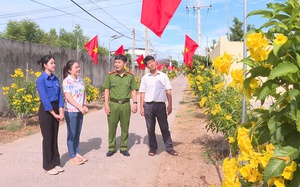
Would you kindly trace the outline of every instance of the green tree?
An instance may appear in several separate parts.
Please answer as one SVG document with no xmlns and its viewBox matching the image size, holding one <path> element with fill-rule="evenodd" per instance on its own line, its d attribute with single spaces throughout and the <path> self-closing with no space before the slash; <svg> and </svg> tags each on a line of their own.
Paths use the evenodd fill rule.
<svg viewBox="0 0 300 187">
<path fill-rule="evenodd" d="M 195 62 L 199 62 L 197 64 L 199 63 L 199 65 L 202 65 L 210 67 L 212 63 L 210 59 L 211 58 L 206 57 L 208 56 L 203 56 L 199 55 L 201 56 L 195 54 L 194 56 L 193 54 L 193 61 L 194 65 L 196 65 Z"/>
<path fill-rule="evenodd" d="M 234 17 L 233 22 L 234 23 L 232 27 L 230 27 L 230 41 L 242 41 L 244 35 L 243 26 L 243 22 L 239 21 L 237 17 Z M 254 25 L 247 25 L 247 31 L 254 29 L 255 29 Z"/>
<path fill-rule="evenodd" d="M 20 22 L 11 20 L 8 22 L 5 30 L 3 33 L 3 37 L 6 38 L 16 40 L 25 41 L 35 43 L 40 43 L 41 40 L 44 34 L 44 31 L 40 29 L 39 25 L 33 21 L 32 21 L 29 19 L 25 19 L 21 21 Z"/>
<path fill-rule="evenodd" d="M 56 30 L 57 29 L 51 28 L 49 32 L 44 34 L 43 38 L 41 40 L 41 44 L 43 44 L 53 46 L 58 46 L 56 47 L 60 46 L 58 44 L 59 37 Z"/>
</svg>

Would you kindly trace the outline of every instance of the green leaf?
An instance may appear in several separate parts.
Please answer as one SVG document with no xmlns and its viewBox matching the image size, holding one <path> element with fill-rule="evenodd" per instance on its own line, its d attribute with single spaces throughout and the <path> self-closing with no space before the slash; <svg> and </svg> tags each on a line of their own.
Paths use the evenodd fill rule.
<svg viewBox="0 0 300 187">
<path fill-rule="evenodd" d="M 283 108 L 280 112 L 276 112 L 269 120 L 268 123 L 268 127 L 270 130 L 270 134 L 272 134 L 276 132 L 277 128 L 277 124 L 280 118 L 285 114 L 285 110 Z"/>
<path fill-rule="evenodd" d="M 285 77 L 282 77 L 283 79 L 289 82 L 295 83 L 299 83 L 299 72 L 295 72 L 297 73 L 289 74 Z"/>
<path fill-rule="evenodd" d="M 290 16 L 282 14 L 278 14 L 274 16 L 274 19 L 281 20 L 279 21 L 285 20 L 290 18 Z"/>
<path fill-rule="evenodd" d="M 255 64 L 253 60 L 249 57 L 245 58 L 240 61 L 248 66 L 253 67 L 255 67 Z"/>
<path fill-rule="evenodd" d="M 297 118 L 296 127 L 298 132 L 300 132 L 300 110 L 297 110 Z"/>
<path fill-rule="evenodd" d="M 295 159 L 298 155 L 299 151 L 296 149 L 290 146 L 282 147 L 276 146 L 275 149 L 274 155 L 270 160 L 265 169 L 264 174 L 264 181 L 267 182 L 270 178 L 275 177 L 279 177 L 287 164 L 285 160 L 279 159 L 274 157 L 290 157 L 290 159 L 291 161 Z"/>
<path fill-rule="evenodd" d="M 264 181 L 267 182 L 270 178 L 275 177 L 279 177 L 284 169 L 286 164 L 285 165 L 285 161 L 272 157 L 269 161 L 269 162 L 266 167 L 264 171 Z"/>
<path fill-rule="evenodd" d="M 273 112 L 280 103 L 285 99 L 286 99 L 287 95 L 288 97 L 288 92 L 283 93 L 285 94 L 280 95 L 280 97 L 276 99 L 276 102 L 270 106 L 269 111 L 269 113 Z"/>
<path fill-rule="evenodd" d="M 284 30 L 288 30 L 288 27 L 284 24 L 279 22 L 273 21 L 269 21 L 271 22 L 267 22 L 260 27 L 260 29 L 266 28 L 272 26 L 277 26 L 283 28 Z"/>
<path fill-rule="evenodd" d="M 300 67 L 300 55 L 297 53 L 296 52 L 296 56 L 298 67 Z"/>
<path fill-rule="evenodd" d="M 269 74 L 271 70 L 268 68 L 266 68 L 262 66 L 258 66 L 258 67 L 253 68 L 249 70 L 249 73 L 251 73 L 251 77 L 256 77 L 260 76 L 261 77 L 265 77 L 269 76 Z"/>
<path fill-rule="evenodd" d="M 286 156 L 290 157 L 290 159 L 291 161 L 297 158 L 297 157 L 299 153 L 298 149 L 295 148 L 291 146 L 279 147 L 278 146 L 275 148 L 274 155 L 272 156 L 286 157 Z"/>
<path fill-rule="evenodd" d="M 270 141 L 270 132 L 268 127 L 266 126 L 261 126 L 261 127 L 256 129 L 255 132 L 255 136 L 257 140 L 258 144 L 260 144 L 261 145 Z"/>
<path fill-rule="evenodd" d="M 299 187 L 300 185 L 300 169 L 298 166 L 297 169 L 293 174 L 293 179 L 291 181 L 290 186 L 293 187 Z"/>
<path fill-rule="evenodd" d="M 296 98 L 300 95 L 300 91 L 296 89 L 290 89 L 288 92 L 289 94 L 291 106 L 289 107 L 291 108 L 290 115 L 294 121 L 297 121 L 297 111 L 298 113 L 297 108 L 297 100 Z"/>
<path fill-rule="evenodd" d="M 277 78 L 275 77 L 285 76 L 291 73 L 296 73 L 299 69 L 294 64 L 290 62 L 285 61 L 281 63 L 276 66 L 271 70 L 270 75 L 268 78 L 268 80 L 271 80 Z"/>
<path fill-rule="evenodd" d="M 274 141 L 278 142 L 282 142 L 280 141 L 284 140 L 285 136 L 291 132 L 292 131 L 294 130 L 292 129 L 290 124 L 286 123 L 285 123 L 279 126 L 278 127 L 276 130 L 276 131 L 273 136 L 274 137 Z"/>
<path fill-rule="evenodd" d="M 273 17 L 273 12 L 268 10 L 256 10 L 251 12 L 246 16 L 249 17 L 255 15 L 261 15 L 266 18 L 270 18 L 269 19 Z"/>
<path fill-rule="evenodd" d="M 273 90 L 279 86 L 278 83 L 277 83 L 274 81 L 266 81 L 258 91 L 258 95 L 257 99 L 259 100 L 263 100 L 269 95 L 273 92 Z"/>
<path fill-rule="evenodd" d="M 278 52 L 283 44 L 279 45 L 278 44 L 274 44 L 273 52 L 276 57 L 278 57 L 277 54 L 278 56 Z"/>
<path fill-rule="evenodd" d="M 291 132 L 286 135 L 285 134 L 284 140 L 285 138 L 285 145 L 288 145 L 293 147 L 297 149 L 300 149 L 300 140 L 299 142 L 300 133 L 294 128 L 290 125 L 289 127 L 291 130 Z"/>
</svg>

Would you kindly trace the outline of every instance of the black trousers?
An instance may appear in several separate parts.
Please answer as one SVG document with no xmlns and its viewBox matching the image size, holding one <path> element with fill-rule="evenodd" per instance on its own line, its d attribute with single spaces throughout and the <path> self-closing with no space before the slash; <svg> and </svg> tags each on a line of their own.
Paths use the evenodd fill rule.
<svg viewBox="0 0 300 187">
<path fill-rule="evenodd" d="M 48 171 L 52 169 L 56 166 L 60 166 L 60 157 L 58 149 L 58 139 L 59 121 L 54 118 L 52 114 L 50 114 L 50 112 L 44 110 L 44 106 L 41 102 L 40 107 L 38 113 L 38 117 L 40 125 L 42 137 L 43 137 L 42 143 L 43 161 L 43 169 Z M 51 102 L 54 111 L 58 114 L 58 102 Z"/>
<path fill-rule="evenodd" d="M 146 122 L 147 129 L 149 141 L 149 147 L 151 151 L 156 151 L 157 147 L 158 147 L 155 133 L 155 129 L 156 119 L 157 119 L 162 135 L 164 143 L 166 147 L 167 151 L 169 151 L 173 149 L 172 141 L 169 129 L 169 125 L 167 120 L 166 105 L 164 102 L 160 102 L 154 103 L 156 102 L 152 102 L 150 103 L 145 103 L 144 106 L 144 114 Z"/>
</svg>

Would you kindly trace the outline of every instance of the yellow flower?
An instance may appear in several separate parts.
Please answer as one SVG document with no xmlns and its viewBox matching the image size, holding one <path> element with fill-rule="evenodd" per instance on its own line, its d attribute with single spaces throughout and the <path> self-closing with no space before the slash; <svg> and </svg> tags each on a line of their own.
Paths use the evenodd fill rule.
<svg viewBox="0 0 300 187">
<path fill-rule="evenodd" d="M 293 178 L 293 174 L 295 170 L 296 172 L 297 168 L 297 163 L 293 161 L 292 162 L 289 166 L 285 167 L 285 168 L 282 174 L 281 175 L 285 178 L 283 179 L 292 180 Z"/>
<path fill-rule="evenodd" d="M 235 141 L 233 137 L 229 137 L 228 140 L 229 144 L 230 143 L 236 142 Z"/>
<path fill-rule="evenodd" d="M 10 89 L 10 87 L 2 87 L 2 90 L 7 91 L 11 90 Z"/>
<path fill-rule="evenodd" d="M 285 187 L 284 180 L 283 178 L 276 178 L 274 181 L 274 185 L 277 187 Z"/>
<path fill-rule="evenodd" d="M 216 69 L 217 70 L 222 73 L 228 75 L 229 71 L 230 68 L 232 63 L 231 59 L 231 55 L 230 55 L 225 52 L 223 56 L 219 56 L 214 59 L 213 61 L 213 65 Z"/>
<path fill-rule="evenodd" d="M 207 100 L 207 98 L 206 97 L 202 97 L 199 103 L 199 106 L 202 107 L 204 106 Z"/>
<path fill-rule="evenodd" d="M 231 71 L 232 82 L 230 84 L 231 88 L 232 87 L 239 86 L 237 87 L 241 90 L 243 89 L 244 75 L 244 70 L 242 69 L 236 69 Z"/>
<path fill-rule="evenodd" d="M 43 73 L 39 72 L 36 72 L 33 74 L 37 77 L 38 77 Z"/>
<path fill-rule="evenodd" d="M 282 44 L 286 43 L 287 39 L 288 40 L 287 36 L 286 36 L 282 34 L 278 34 L 275 39 L 274 42 L 275 44 L 280 45 L 284 45 Z"/>
<path fill-rule="evenodd" d="M 265 63 L 267 64 L 263 64 L 263 67 L 268 68 L 269 68 L 271 71 L 273 67 L 272 64 Z"/>
<path fill-rule="evenodd" d="M 86 83 L 91 83 L 91 80 L 87 77 L 86 77 L 82 80 Z"/>
<path fill-rule="evenodd" d="M 256 79 L 252 79 L 250 82 L 249 86 L 251 89 L 255 89 L 259 87 L 260 83 L 259 85 L 260 81 Z"/>
<path fill-rule="evenodd" d="M 250 52 L 251 57 L 253 58 L 255 62 L 263 61 L 267 59 L 270 52 L 271 52 L 272 48 L 269 46 L 267 38 L 260 32 L 258 33 L 256 33 L 247 35 L 246 44 Z"/>
<path fill-rule="evenodd" d="M 225 119 L 228 120 L 232 119 L 232 116 L 230 115 L 225 115 Z"/>
</svg>

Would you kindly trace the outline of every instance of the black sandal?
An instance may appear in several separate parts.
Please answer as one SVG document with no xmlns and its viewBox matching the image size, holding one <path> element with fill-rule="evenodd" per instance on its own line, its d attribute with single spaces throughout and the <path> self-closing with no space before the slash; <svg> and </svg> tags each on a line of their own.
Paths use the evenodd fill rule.
<svg viewBox="0 0 300 187">
<path fill-rule="evenodd" d="M 175 150 L 166 151 L 169 152 L 167 153 L 173 156 L 178 156 L 178 154 Z"/>
<path fill-rule="evenodd" d="M 153 156 L 157 153 L 154 151 L 149 151 L 148 154 L 149 156 Z"/>
</svg>

